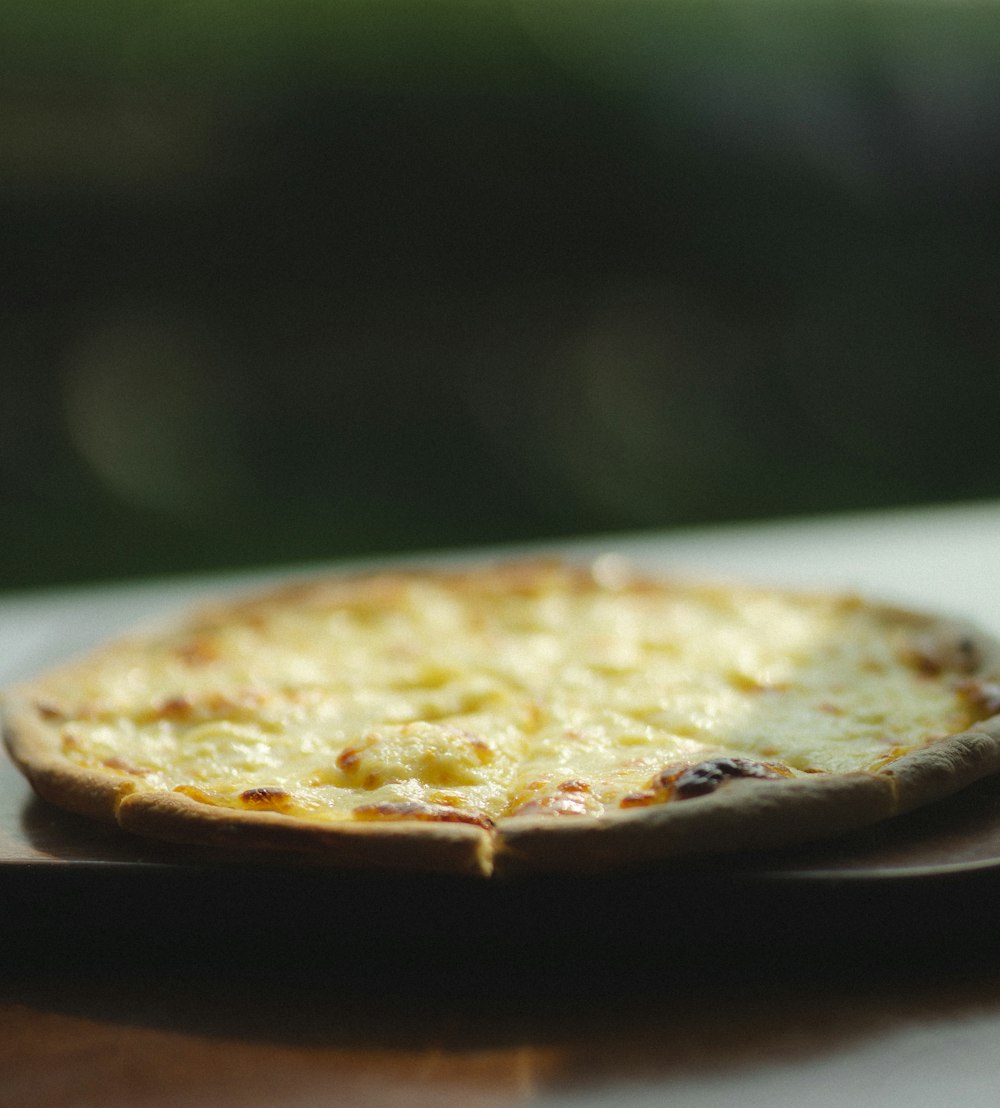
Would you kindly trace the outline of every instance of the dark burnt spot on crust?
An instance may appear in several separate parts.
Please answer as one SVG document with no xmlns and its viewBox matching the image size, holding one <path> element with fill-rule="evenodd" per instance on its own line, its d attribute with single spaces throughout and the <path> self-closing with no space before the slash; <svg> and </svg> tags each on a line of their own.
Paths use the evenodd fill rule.
<svg viewBox="0 0 1000 1108">
<path fill-rule="evenodd" d="M 474 811 L 457 809 L 446 805 L 434 805 L 414 801 L 410 802 L 381 802 L 359 806 L 354 809 L 352 814 L 355 819 L 363 821 L 412 820 L 434 822 L 471 824 L 489 830 L 493 829 L 494 823 L 485 813 Z"/>
<path fill-rule="evenodd" d="M 715 791 L 728 780 L 740 778 L 768 779 L 773 780 L 791 777 L 791 769 L 777 763 L 764 763 L 738 757 L 719 757 L 686 767 L 668 767 L 654 778 L 650 786 L 657 800 L 684 799 L 705 795 Z"/>
<path fill-rule="evenodd" d="M 713 793 L 728 780 L 744 778 L 773 780 L 792 777 L 792 770 L 780 763 L 760 762 L 745 758 L 724 756 L 691 765 L 668 765 L 651 780 L 645 789 L 629 793 L 618 802 L 621 809 L 646 807 L 668 801 L 688 799 Z"/>
</svg>

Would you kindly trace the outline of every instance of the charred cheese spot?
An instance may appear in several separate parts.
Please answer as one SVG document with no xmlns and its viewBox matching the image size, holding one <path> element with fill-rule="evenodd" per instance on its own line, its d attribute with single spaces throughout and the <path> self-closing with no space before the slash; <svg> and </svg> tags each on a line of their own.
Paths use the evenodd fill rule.
<svg viewBox="0 0 1000 1108">
<path fill-rule="evenodd" d="M 793 772 L 787 767 L 772 763 L 767 764 L 742 758 L 719 757 L 687 767 L 668 767 L 655 777 L 649 788 L 658 800 L 683 799 L 705 795 L 715 791 L 728 780 L 740 778 L 751 778 L 773 780 L 791 777 Z"/>
</svg>

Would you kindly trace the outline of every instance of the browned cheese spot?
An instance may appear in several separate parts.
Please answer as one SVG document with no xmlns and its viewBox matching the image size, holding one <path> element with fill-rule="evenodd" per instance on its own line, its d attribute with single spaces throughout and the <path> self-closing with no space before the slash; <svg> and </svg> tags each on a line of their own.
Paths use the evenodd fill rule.
<svg viewBox="0 0 1000 1108">
<path fill-rule="evenodd" d="M 61 750 L 63 754 L 68 755 L 78 754 L 82 753 L 84 748 L 80 740 L 73 732 L 66 730 L 61 734 Z"/>
<path fill-rule="evenodd" d="M 788 685 L 776 683 L 762 682 L 751 676 L 739 670 L 731 670 L 728 675 L 729 682 L 732 687 L 741 692 L 752 695 L 770 692 L 783 691 Z"/>
<path fill-rule="evenodd" d="M 217 644 L 207 637 L 200 637 L 182 645 L 176 651 L 177 657 L 185 664 L 192 667 L 207 665 L 219 658 L 220 652 Z"/>
<path fill-rule="evenodd" d="M 48 721 L 65 720 L 65 714 L 58 706 L 46 701 L 35 701 L 34 706 L 40 717 Z"/>
<path fill-rule="evenodd" d="M 287 792 L 279 788 L 263 786 L 244 790 L 239 797 L 240 802 L 247 807 L 258 810 L 287 811 L 291 804 L 293 798 Z"/>
<path fill-rule="evenodd" d="M 930 678 L 939 676 L 943 673 L 971 674 L 981 665 L 982 660 L 980 652 L 974 639 L 967 635 L 960 635 L 949 639 L 929 637 L 924 638 L 911 645 L 904 655 L 904 660 L 923 676 Z"/>
<path fill-rule="evenodd" d="M 145 776 L 151 772 L 149 769 L 138 767 L 118 757 L 110 757 L 103 760 L 102 765 L 107 768 L 123 773 L 134 776 Z"/>
<path fill-rule="evenodd" d="M 957 689 L 974 714 L 974 719 L 979 720 L 989 718 L 1000 713 L 1000 684 L 992 682 L 976 680 L 968 680 L 958 685 Z"/>
<path fill-rule="evenodd" d="M 445 805 L 434 805 L 413 801 L 411 802 L 382 802 L 355 807 L 352 814 L 354 818 L 363 821 L 396 820 L 417 820 L 421 821 L 470 824 L 489 830 L 493 828 L 493 821 L 483 812 L 456 809 Z"/>
<path fill-rule="evenodd" d="M 188 698 L 178 695 L 166 699 L 157 706 L 154 713 L 154 719 L 181 721 L 189 719 L 193 715 L 194 707 Z"/>
<path fill-rule="evenodd" d="M 177 785 L 172 791 L 188 797 L 200 803 L 216 806 L 225 806 L 222 798 L 216 795 L 211 794 L 193 785 Z"/>
<path fill-rule="evenodd" d="M 522 804 L 513 811 L 513 815 L 543 815 L 564 816 L 597 815 L 603 811 L 603 805 L 591 795 L 591 786 L 586 782 L 574 778 L 561 783 L 552 794 L 535 798 Z"/>
<path fill-rule="evenodd" d="M 346 774 L 351 774 L 356 770 L 363 751 L 369 747 L 372 743 L 368 742 L 360 745 L 346 747 L 337 757 L 335 761 L 336 767 Z"/>
<path fill-rule="evenodd" d="M 645 790 L 628 794 L 620 800 L 619 807 L 624 809 L 649 806 L 657 801 L 657 793 L 651 790 Z"/>
</svg>

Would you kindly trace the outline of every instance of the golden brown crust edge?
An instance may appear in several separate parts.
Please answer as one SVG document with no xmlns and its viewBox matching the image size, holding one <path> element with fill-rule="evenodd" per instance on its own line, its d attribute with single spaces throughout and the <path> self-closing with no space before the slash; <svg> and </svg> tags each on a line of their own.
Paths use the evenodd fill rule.
<svg viewBox="0 0 1000 1108">
<path fill-rule="evenodd" d="M 56 731 L 39 718 L 28 688 L 22 693 L 13 691 L 3 699 L 3 738 L 9 755 L 38 795 L 52 803 L 80 815 L 106 822 L 114 821 L 116 808 L 122 799 L 136 788 L 136 782 L 123 778 L 116 778 L 73 765 L 60 753 Z"/>
<path fill-rule="evenodd" d="M 976 781 L 1000 772 L 1000 717 L 992 717 L 963 732 L 950 736 L 931 746 L 906 754 L 880 770 L 878 776 L 891 781 L 894 794 L 894 814 L 903 814 L 954 795 Z"/>
<path fill-rule="evenodd" d="M 116 811 L 117 822 L 124 830 L 159 839 L 220 848 L 229 854 L 292 853 L 341 869 L 431 873 L 484 877 L 492 873 L 493 857 L 491 836 L 484 828 L 458 823 L 419 823 L 419 831 L 409 822 L 324 822 L 288 817 L 274 812 L 251 812 L 211 806 L 177 793 L 135 793 L 126 796 Z"/>
</svg>

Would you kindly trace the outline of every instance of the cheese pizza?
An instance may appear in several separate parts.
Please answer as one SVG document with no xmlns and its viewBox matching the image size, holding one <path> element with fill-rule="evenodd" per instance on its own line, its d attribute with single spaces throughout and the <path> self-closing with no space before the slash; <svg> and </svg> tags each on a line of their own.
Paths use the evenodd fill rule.
<svg viewBox="0 0 1000 1108">
<path fill-rule="evenodd" d="M 388 571 L 294 582 L 260 595 L 205 608 L 167 630 L 133 636 L 12 690 L 5 699 L 5 741 L 16 764 L 47 801 L 141 835 L 220 848 L 242 857 L 295 856 L 346 868 L 504 875 L 535 871 L 611 871 L 689 856 L 764 849 L 819 839 L 873 823 L 949 795 L 1000 768 L 1000 666 L 994 644 L 965 626 L 848 596 L 803 594 L 759 587 L 666 581 L 635 573 L 610 556 L 585 567 L 558 561 L 526 561 L 456 570 Z"/>
</svg>

